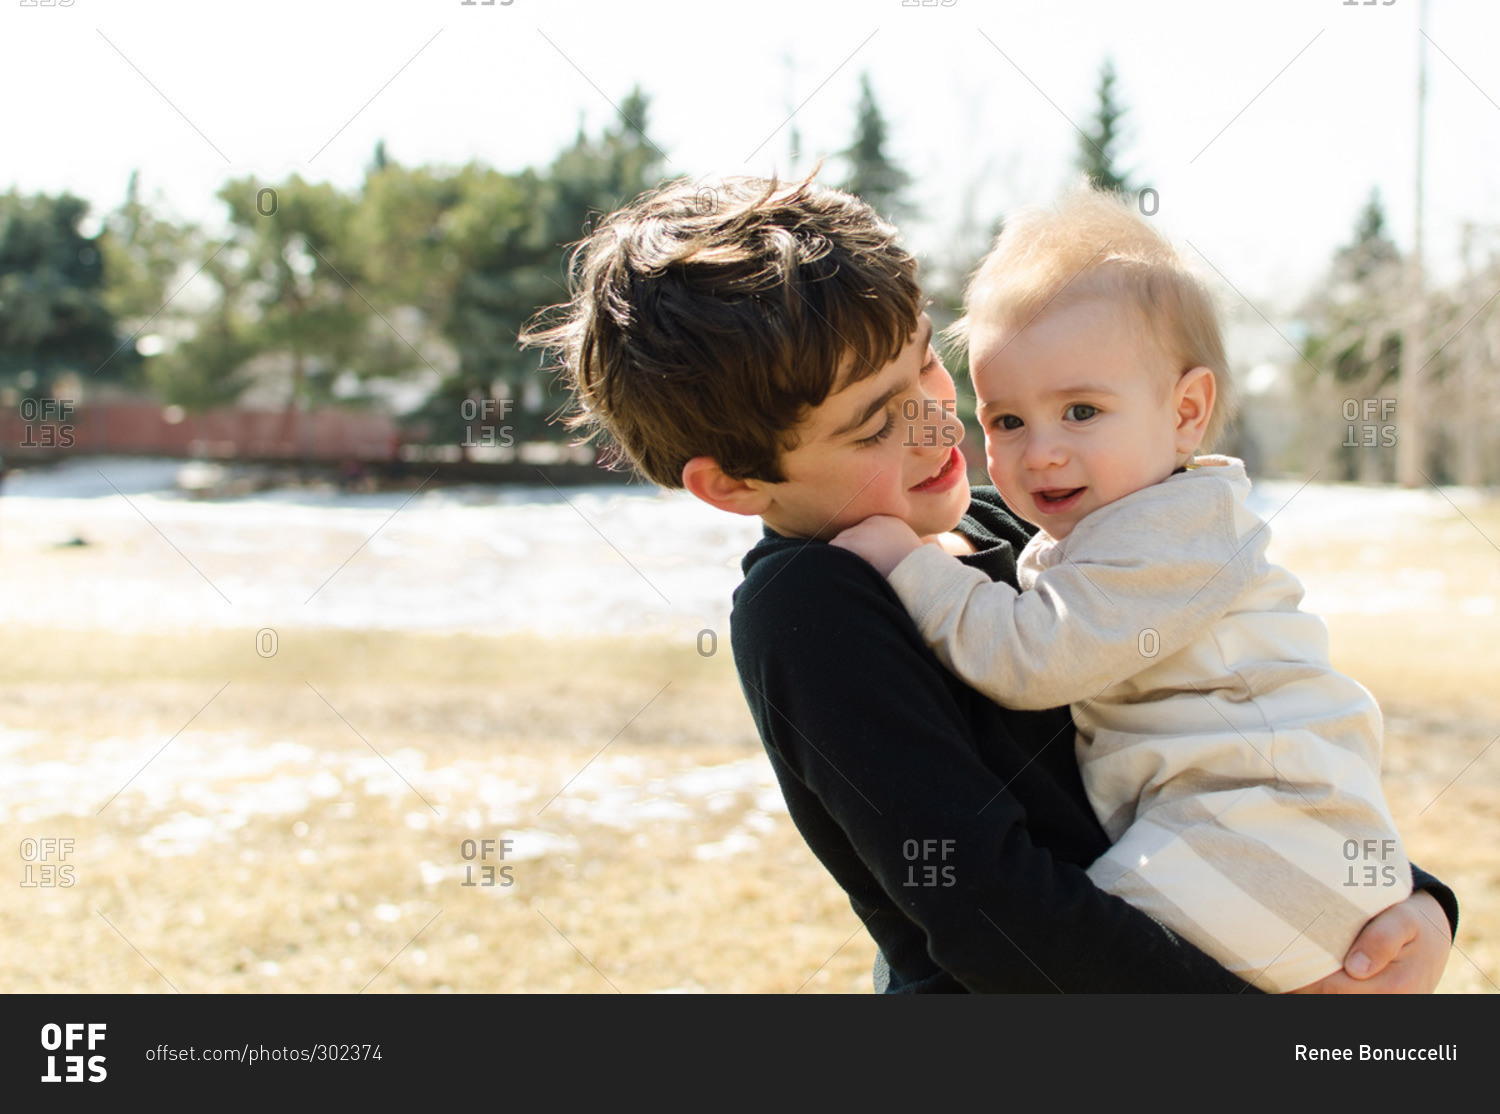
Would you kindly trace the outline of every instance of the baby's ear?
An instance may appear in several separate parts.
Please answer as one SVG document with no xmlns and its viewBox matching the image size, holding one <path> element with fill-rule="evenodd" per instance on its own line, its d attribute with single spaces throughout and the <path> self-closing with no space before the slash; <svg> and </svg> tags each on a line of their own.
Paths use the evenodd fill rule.
<svg viewBox="0 0 1500 1114">
<path fill-rule="evenodd" d="M 1217 392 L 1215 375 L 1210 368 L 1199 366 L 1186 371 L 1179 378 L 1172 393 L 1176 423 L 1176 449 L 1179 454 L 1193 454 L 1204 440 L 1215 403 Z"/>
<path fill-rule="evenodd" d="M 712 457 L 700 456 L 691 459 L 683 466 L 682 481 L 684 488 L 698 499 L 721 510 L 743 515 L 763 515 L 770 505 L 770 496 L 753 482 L 728 476 Z"/>
</svg>

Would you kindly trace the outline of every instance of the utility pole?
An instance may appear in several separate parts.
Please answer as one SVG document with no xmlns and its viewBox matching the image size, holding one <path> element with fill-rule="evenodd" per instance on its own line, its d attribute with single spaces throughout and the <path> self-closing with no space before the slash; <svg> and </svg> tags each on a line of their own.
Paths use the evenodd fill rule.
<svg viewBox="0 0 1500 1114">
<path fill-rule="evenodd" d="M 1414 227 L 1412 244 L 1406 267 L 1406 311 L 1403 330 L 1399 393 L 1401 426 L 1397 441 L 1397 480 L 1404 487 L 1415 487 L 1424 482 L 1421 471 L 1424 459 L 1422 388 L 1420 377 L 1426 320 L 1423 292 L 1423 200 L 1426 87 L 1426 37 L 1423 31 L 1427 18 L 1427 0 L 1421 0 L 1418 18 L 1418 60 Z"/>
</svg>

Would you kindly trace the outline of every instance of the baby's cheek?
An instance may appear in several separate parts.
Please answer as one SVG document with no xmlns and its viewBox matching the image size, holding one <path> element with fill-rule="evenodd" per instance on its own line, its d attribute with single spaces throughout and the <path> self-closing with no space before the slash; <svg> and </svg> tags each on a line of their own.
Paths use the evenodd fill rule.
<svg viewBox="0 0 1500 1114">
<path fill-rule="evenodd" d="M 987 473 L 998 488 L 1006 485 L 1006 469 L 1004 460 L 995 449 L 990 438 L 986 437 L 985 451 Z"/>
<path fill-rule="evenodd" d="M 1018 513 L 1025 510 L 1025 492 L 1014 483 L 1011 475 L 1009 475 L 1004 461 L 987 451 L 986 458 L 987 471 L 991 482 L 996 487 L 1007 506 Z"/>
</svg>

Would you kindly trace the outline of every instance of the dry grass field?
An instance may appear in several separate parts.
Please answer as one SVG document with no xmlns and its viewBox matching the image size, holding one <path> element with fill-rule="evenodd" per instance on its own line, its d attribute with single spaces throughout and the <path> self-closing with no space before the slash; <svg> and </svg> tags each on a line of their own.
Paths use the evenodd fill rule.
<svg viewBox="0 0 1500 1114">
<path fill-rule="evenodd" d="M 10 628 L 0 650 L 0 834 L 12 877 L 0 910 L 0 990 L 50 992 L 674 992 L 869 993 L 873 943 L 789 823 L 739 692 L 726 642 L 706 658 L 690 643 L 282 629 L 274 657 L 259 656 L 252 629 L 176 635 Z M 1272 554 L 1315 585 L 1369 575 L 1413 577 L 1451 600 L 1427 616 L 1330 615 L 1335 662 L 1376 692 L 1387 715 L 1386 788 L 1413 858 L 1455 886 L 1464 922 L 1441 991 L 1494 994 L 1500 981 L 1500 857 L 1500 663 L 1495 620 L 1463 601 L 1500 592 L 1500 508 L 1493 503 L 1442 522 L 1421 540 L 1394 537 L 1384 551 L 1334 537 L 1281 540 Z M 71 840 L 72 886 L 27 886 L 45 864 L 26 860 L 29 839 Z"/>
<path fill-rule="evenodd" d="M 873 948 L 838 890 L 805 848 L 786 816 L 738 691 L 727 651 L 702 659 L 691 646 L 283 631 L 275 658 L 255 655 L 253 632 L 173 639 L 13 631 L 0 692 L 12 771 L 27 763 L 32 806 L 11 803 L 0 831 L 11 848 L 29 836 L 73 839 L 74 886 L 11 889 L 0 927 L 11 944 L 0 963 L 0 986 L 12 991 L 270 991 L 569 992 L 868 990 Z M 166 748 L 167 739 L 228 680 L 229 684 Z M 109 797 L 156 753 L 127 789 Z"/>
</svg>

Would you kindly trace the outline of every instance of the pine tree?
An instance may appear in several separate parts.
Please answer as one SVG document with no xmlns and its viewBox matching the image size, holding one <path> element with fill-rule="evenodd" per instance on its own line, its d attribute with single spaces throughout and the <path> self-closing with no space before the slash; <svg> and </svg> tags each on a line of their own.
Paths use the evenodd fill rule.
<svg viewBox="0 0 1500 1114">
<path fill-rule="evenodd" d="M 86 237 L 78 227 L 90 208 L 88 202 L 71 194 L 23 196 L 13 189 L 0 195 L 0 383 L 17 383 L 41 397 L 49 397 L 54 382 L 68 373 L 96 381 L 121 378 L 136 360 L 135 348 L 116 335 L 116 322 L 105 301 L 103 264 L 97 237 Z"/>
<path fill-rule="evenodd" d="M 122 204 L 105 217 L 105 230 L 98 240 L 104 263 L 104 302 L 127 334 L 148 325 L 154 333 L 169 329 L 181 313 L 168 303 L 182 270 L 203 248 L 195 225 L 177 225 L 156 212 L 140 198 L 139 170 L 131 172 Z"/>
<path fill-rule="evenodd" d="M 1112 191 L 1132 191 L 1134 187 L 1128 182 L 1128 172 L 1122 173 L 1117 167 L 1118 146 L 1122 139 L 1121 120 L 1128 110 L 1117 102 L 1115 93 L 1116 75 L 1112 60 L 1106 58 L 1101 67 L 1096 93 L 1096 103 L 1090 129 L 1080 135 L 1076 165 L 1095 187 Z"/>
<path fill-rule="evenodd" d="M 859 99 L 854 142 L 839 154 L 849 164 L 849 175 L 838 187 L 860 197 L 889 219 L 898 221 L 911 214 L 912 208 L 904 199 L 904 192 L 911 183 L 911 176 L 891 159 L 887 150 L 888 126 L 873 93 L 868 74 L 861 74 Z"/>
<path fill-rule="evenodd" d="M 1386 219 L 1377 186 L 1372 191 L 1357 220 L 1353 243 L 1339 249 L 1335 257 L 1335 273 L 1346 279 L 1360 283 L 1399 260 L 1399 251 L 1386 230 Z"/>
<path fill-rule="evenodd" d="M 1377 427 L 1375 445 L 1364 444 L 1363 400 L 1392 396 L 1399 378 L 1402 343 L 1400 315 L 1405 294 L 1400 253 L 1385 231 L 1385 218 L 1378 192 L 1373 191 L 1357 219 L 1352 240 L 1336 251 L 1325 283 L 1302 308 L 1300 316 L 1309 324 L 1300 376 L 1304 396 L 1299 410 L 1303 447 L 1309 459 L 1332 467 L 1334 479 L 1384 481 L 1394 478 L 1395 452 Z M 1350 425 L 1348 406 L 1354 405 L 1355 425 Z"/>
<path fill-rule="evenodd" d="M 516 405 L 505 417 L 517 442 L 564 438 L 565 432 L 551 418 L 566 406 L 566 396 L 535 352 L 518 350 L 517 336 L 539 308 L 553 302 L 566 285 L 566 246 L 586 235 L 594 222 L 657 183 L 664 155 L 648 135 L 649 97 L 636 87 L 619 103 L 617 120 L 593 137 L 581 126 L 573 145 L 559 153 L 545 173 L 528 170 L 517 176 L 491 171 L 472 180 L 447 229 L 460 272 L 444 334 L 458 355 L 460 365 L 422 412 L 441 440 L 463 429 L 459 411 L 464 399 L 489 397 L 492 390 L 502 390 Z"/>
</svg>

